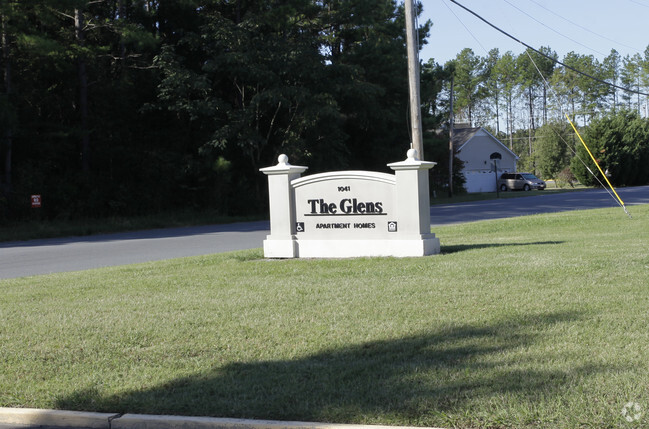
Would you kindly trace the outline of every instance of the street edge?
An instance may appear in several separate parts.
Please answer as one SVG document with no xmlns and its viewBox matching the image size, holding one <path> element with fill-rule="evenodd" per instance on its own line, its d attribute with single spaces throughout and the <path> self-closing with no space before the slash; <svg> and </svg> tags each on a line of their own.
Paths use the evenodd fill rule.
<svg viewBox="0 0 649 429">
<path fill-rule="evenodd" d="M 72 427 L 90 429 L 178 429 L 186 428 L 199 429 L 346 429 L 406 429 L 410 427 L 400 426 L 365 425 L 309 422 L 285 421 L 183 416 L 106 413 L 72 411 L 25 408 L 6 408 L 0 407 L 0 423 L 54 427 Z M 417 429 L 437 429 L 429 428 L 417 427 Z"/>
<path fill-rule="evenodd" d="M 54 427 L 59 426 L 75 427 L 91 429 L 102 429 L 106 428 L 110 429 L 110 421 L 121 415 L 113 413 L 81 412 L 77 411 L 56 410 L 25 408 L 8 408 L 0 407 L 0 423 L 39 426 L 50 426 Z"/>
</svg>

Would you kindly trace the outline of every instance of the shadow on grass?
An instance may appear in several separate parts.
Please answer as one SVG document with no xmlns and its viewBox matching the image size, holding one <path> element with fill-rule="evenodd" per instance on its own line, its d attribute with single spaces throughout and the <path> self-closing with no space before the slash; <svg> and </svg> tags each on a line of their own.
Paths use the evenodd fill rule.
<svg viewBox="0 0 649 429">
<path fill-rule="evenodd" d="M 64 409 L 133 413 L 189 415 L 288 420 L 344 422 L 363 422 L 366 415 L 384 418 L 393 424 L 404 423 L 413 424 L 430 423 L 432 417 L 454 412 L 469 413 L 470 407 L 480 401 L 512 395 L 518 400 L 532 402 L 560 394 L 576 380 L 613 369 L 598 366 L 554 367 L 545 365 L 546 360 L 563 361 L 562 356 L 528 352 L 537 341 L 547 341 L 547 332 L 553 325 L 575 322 L 582 315 L 572 312 L 555 313 L 515 317 L 485 325 L 459 325 L 405 338 L 363 343 L 340 349 L 326 350 L 313 355 L 291 360 L 249 362 L 215 365 L 211 371 L 177 379 L 153 388 L 104 397 L 94 388 L 80 391 L 58 400 L 58 407 Z"/>
<path fill-rule="evenodd" d="M 542 241 L 538 242 L 516 243 L 484 243 L 465 245 L 459 245 L 441 246 L 441 254 L 448 254 L 460 252 L 469 250 L 499 247 L 523 246 L 542 245 L 550 245 L 563 244 L 563 241 Z"/>
</svg>

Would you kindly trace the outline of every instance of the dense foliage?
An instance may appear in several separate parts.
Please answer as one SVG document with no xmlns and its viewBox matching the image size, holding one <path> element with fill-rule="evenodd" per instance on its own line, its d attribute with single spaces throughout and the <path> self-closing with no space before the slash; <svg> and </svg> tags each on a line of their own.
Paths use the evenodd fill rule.
<svg viewBox="0 0 649 429">
<path fill-rule="evenodd" d="M 62 218 L 147 213 L 187 207 L 232 214 L 262 212 L 266 203 L 265 178 L 257 169 L 275 163 L 278 153 L 288 153 L 291 163 L 309 165 L 309 172 L 346 168 L 386 170 L 386 163 L 404 158 L 409 145 L 404 8 L 394 0 L 237 0 L 101 0 L 23 0 L 1 2 L 3 79 L 0 100 L 2 217 L 28 215 L 30 194 L 43 194 L 43 215 Z M 419 27 L 421 43 L 425 43 L 430 22 Z"/>
<path fill-rule="evenodd" d="M 649 183 L 649 170 L 647 166 L 649 162 L 649 121 L 641 118 L 636 112 L 623 111 L 617 114 L 606 116 L 596 120 L 586 129 L 584 138 L 591 152 L 611 183 L 615 186 L 623 186 L 644 185 Z M 581 144 L 577 151 L 578 157 L 573 158 L 571 165 L 572 170 L 581 183 L 592 185 L 599 184 L 593 176 L 587 171 L 586 166 L 578 159 L 590 161 L 590 156 Z M 600 181 L 605 181 L 599 174 Z"/>
<path fill-rule="evenodd" d="M 43 206 L 39 214 L 52 219 L 142 214 L 189 208 L 227 214 L 264 213 L 267 202 L 265 178 L 257 169 L 274 164 L 279 153 L 286 153 L 294 164 L 309 165 L 309 173 L 337 169 L 387 170 L 386 163 L 401 159 L 409 145 L 408 92 L 403 4 L 395 0 L 0 0 L 0 220 L 30 216 L 30 194 L 42 194 Z M 477 126 L 485 126 L 521 156 L 520 166 L 548 177 L 566 169 L 576 145 L 573 137 L 561 149 L 555 136 L 559 105 L 583 128 L 609 112 L 638 111 L 646 100 L 592 81 L 552 62 L 556 55 L 549 47 L 540 49 L 547 57 L 531 52 L 517 56 L 492 50 L 484 59 L 466 48 L 452 63 L 441 66 L 432 60 L 421 67 L 421 92 L 426 159 L 439 163 L 430 175 L 433 191 L 448 189 L 448 133 L 433 131 L 445 129 L 449 116 L 449 81 L 455 80 L 455 117 Z M 562 61 L 607 81 L 639 89 L 649 86 L 649 55 L 622 58 L 614 51 L 601 63 L 592 57 L 571 53 Z M 635 117 L 637 125 L 614 146 L 607 146 L 608 170 L 628 173 L 624 163 L 646 158 L 646 144 L 631 149 L 629 141 L 639 141 L 646 120 Z M 621 184 L 643 183 L 645 176 L 616 173 Z M 454 161 L 453 188 L 462 190 L 461 163 Z M 430 21 L 419 27 L 419 43 L 426 43 Z M 534 58 L 544 78 L 532 66 L 528 56 Z"/>
</svg>

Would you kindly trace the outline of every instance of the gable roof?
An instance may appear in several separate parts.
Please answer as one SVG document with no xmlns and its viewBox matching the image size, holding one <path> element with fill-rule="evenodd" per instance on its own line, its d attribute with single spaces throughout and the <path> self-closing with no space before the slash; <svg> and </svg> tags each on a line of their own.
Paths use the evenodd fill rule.
<svg viewBox="0 0 649 429">
<path fill-rule="evenodd" d="M 479 131 L 483 131 L 487 136 L 497 144 L 502 147 L 505 151 L 509 153 L 517 159 L 520 158 L 504 144 L 494 136 L 485 129 L 481 127 L 475 127 L 473 128 L 457 128 L 453 130 L 453 136 L 452 143 L 454 148 L 459 152 Z"/>
<path fill-rule="evenodd" d="M 459 150 L 460 147 L 469 140 L 474 137 L 476 133 L 480 130 L 480 127 L 473 128 L 453 128 L 453 136 L 452 141 L 453 147 Z"/>
</svg>

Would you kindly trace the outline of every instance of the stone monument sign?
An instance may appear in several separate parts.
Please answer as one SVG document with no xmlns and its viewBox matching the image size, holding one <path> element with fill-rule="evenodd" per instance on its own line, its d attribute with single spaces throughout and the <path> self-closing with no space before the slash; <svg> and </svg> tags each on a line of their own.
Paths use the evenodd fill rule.
<svg viewBox="0 0 649 429">
<path fill-rule="evenodd" d="M 268 176 L 271 232 L 263 243 L 264 255 L 268 258 L 294 258 L 298 257 L 321 258 L 378 256 L 422 256 L 440 253 L 439 239 L 430 232 L 430 217 L 428 172 L 436 163 L 417 160 L 417 152 L 410 148 L 405 161 L 388 164 L 395 174 L 364 171 L 343 171 L 323 173 L 300 177 L 308 167 L 289 165 L 287 155 L 279 155 L 277 165 L 259 170 Z"/>
</svg>

